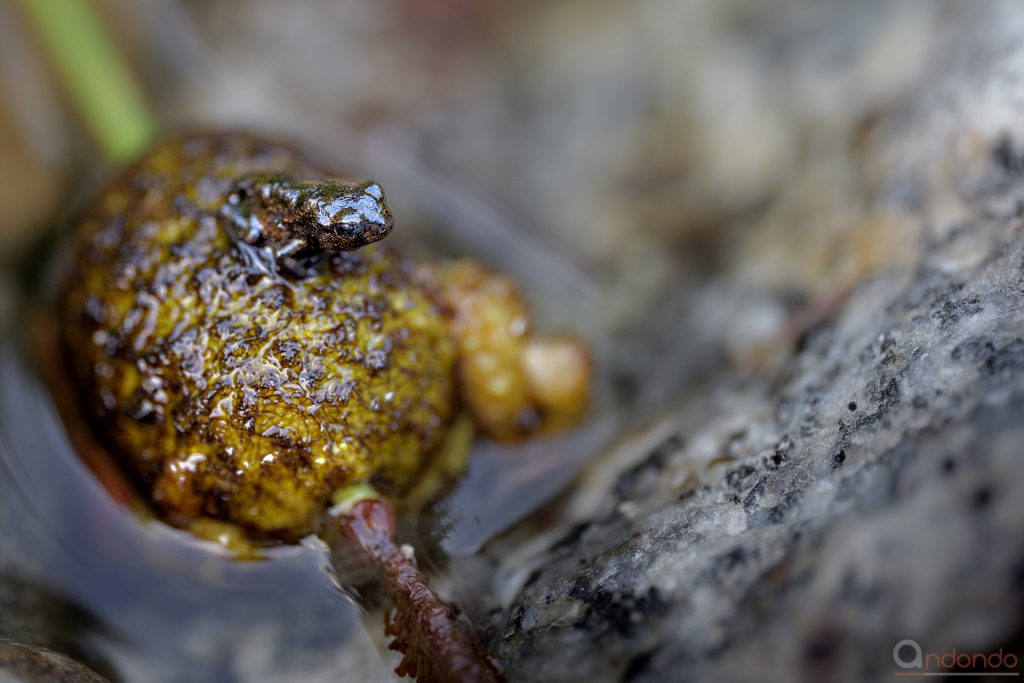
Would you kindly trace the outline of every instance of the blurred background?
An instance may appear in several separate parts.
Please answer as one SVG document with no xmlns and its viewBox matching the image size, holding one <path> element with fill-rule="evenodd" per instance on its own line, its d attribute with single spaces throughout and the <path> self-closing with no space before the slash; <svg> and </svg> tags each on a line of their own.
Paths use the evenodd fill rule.
<svg viewBox="0 0 1024 683">
<path fill-rule="evenodd" d="M 249 127 L 299 141 L 344 172 L 372 174 L 385 184 L 393 201 L 427 192 L 415 177 L 429 176 L 486 205 L 516 230 L 593 281 L 607 298 L 602 314 L 626 335 L 655 307 L 677 322 L 696 286 L 728 268 L 739 268 L 742 278 L 729 280 L 730 300 L 753 313 L 724 321 L 712 313 L 687 335 L 741 357 L 780 333 L 787 313 L 813 295 L 827 295 L 881 260 L 900 257 L 900 233 L 887 229 L 884 247 L 851 236 L 858 228 L 890 217 L 865 216 L 861 196 L 872 181 L 854 161 L 870 141 L 873 121 L 902 102 L 929 73 L 949 27 L 967 26 L 983 11 L 973 2 L 807 2 L 803 0 L 688 2 L 669 0 L 498 3 L 491 0 L 384 0 L 380 2 L 87 0 L 86 4 L 123 61 L 152 118 L 150 129 Z M 9 260 L 64 206 L 102 175 L 104 160 L 27 7 L 61 13 L 59 0 L 6 0 L 0 7 L 0 193 L 0 252 Z M 678 386 L 649 390 L 667 396 L 691 378 L 685 366 L 672 374 Z M 695 352 L 693 367 L 706 367 L 709 355 Z M 109 74 L 84 73 L 78 79 L 110 79 Z"/>
<path fill-rule="evenodd" d="M 947 147 L 919 143 L 925 132 L 900 128 L 901 113 L 945 99 L 930 86 L 946 77 L 958 45 L 969 43 L 977 56 L 1020 42 L 1024 20 L 1013 2 L 790 0 L 585 0 L 498 2 L 494 0 L 0 0 L 0 322 L 16 307 L 11 281 L 36 244 L 83 205 L 94 187 L 163 131 L 243 127 L 293 142 L 338 172 L 380 180 L 396 213 L 396 237 L 443 235 L 449 251 L 472 254 L 518 277 L 544 320 L 583 331 L 598 349 L 603 388 L 597 427 L 571 446 L 575 463 L 543 493 L 549 497 L 623 428 L 641 431 L 723 370 L 742 378 L 770 376 L 790 359 L 803 335 L 833 312 L 855 286 L 873 273 L 913 268 L 928 242 L 952 231 L 964 209 L 949 191 L 945 161 L 974 158 L 992 146 L 1015 116 L 991 106 Z M 125 681 L 339 680 L 338 672 L 359 672 L 365 681 L 391 679 L 365 634 L 349 636 L 353 615 L 338 616 L 337 599 L 309 552 L 282 570 L 308 585 L 291 594 L 271 570 L 216 568 L 199 589 L 191 581 L 195 557 L 131 559 L 146 544 L 136 538 L 113 550 L 109 576 L 91 575 L 53 549 L 38 553 L 38 538 L 53 534 L 47 523 L 0 501 L 0 526 L 11 531 L 0 544 L 0 598 L 22 592 L 20 578 L 5 584 L 3 574 L 43 577 L 91 608 L 120 596 L 112 617 L 122 633 L 160 613 L 164 624 L 141 650 L 112 636 L 99 649 Z M 95 511 L 80 523 L 126 533 L 131 523 L 104 506 L 97 491 L 43 495 L 56 508 L 74 502 Z M 27 379 L 5 365 L 0 408 L 33 412 L 42 399 L 21 393 Z M 447 551 L 469 554 L 515 518 L 507 517 L 453 540 Z M 278 607 L 274 618 L 258 604 L 270 594 Z M 0 476 L 13 501 L 20 487 Z M 133 571 L 143 576 L 136 585 L 122 583 Z M 927 203 L 942 219 L 920 216 Z"/>
</svg>

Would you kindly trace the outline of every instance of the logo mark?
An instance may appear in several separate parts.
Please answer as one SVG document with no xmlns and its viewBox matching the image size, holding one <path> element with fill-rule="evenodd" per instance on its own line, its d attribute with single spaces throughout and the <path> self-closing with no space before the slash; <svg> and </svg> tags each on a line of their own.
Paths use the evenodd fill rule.
<svg viewBox="0 0 1024 683">
<path fill-rule="evenodd" d="M 900 670 L 891 675 L 898 677 L 994 677 L 1019 677 L 1019 657 L 1013 653 L 1004 653 L 1003 649 L 987 653 L 962 651 L 953 648 L 947 652 L 939 653 L 924 650 L 918 642 L 912 639 L 903 639 L 895 644 L 892 651 L 893 661 Z"/>
</svg>

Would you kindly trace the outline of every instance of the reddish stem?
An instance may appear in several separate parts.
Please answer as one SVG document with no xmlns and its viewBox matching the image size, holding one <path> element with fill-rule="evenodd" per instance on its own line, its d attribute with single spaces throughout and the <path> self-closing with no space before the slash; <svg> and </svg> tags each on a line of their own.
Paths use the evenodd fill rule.
<svg viewBox="0 0 1024 683">
<path fill-rule="evenodd" d="M 338 521 L 342 536 L 360 551 L 363 560 L 370 566 L 385 590 L 392 606 L 386 621 L 386 635 L 395 637 L 389 647 L 404 654 L 396 671 L 399 675 L 410 676 L 420 683 L 498 683 L 504 680 L 488 659 L 474 633 L 457 616 L 454 611 L 435 594 L 414 562 L 396 545 L 394 515 L 390 504 L 381 499 L 371 498 L 356 503 L 349 512 L 341 516 Z"/>
</svg>

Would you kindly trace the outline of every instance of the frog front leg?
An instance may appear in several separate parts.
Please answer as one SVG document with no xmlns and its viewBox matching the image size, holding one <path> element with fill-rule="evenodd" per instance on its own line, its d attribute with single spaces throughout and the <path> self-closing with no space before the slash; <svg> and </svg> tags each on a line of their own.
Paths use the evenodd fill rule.
<svg viewBox="0 0 1024 683">
<path fill-rule="evenodd" d="M 308 242 L 299 235 L 293 235 L 282 244 L 276 244 L 272 237 L 282 235 L 284 227 L 281 223 L 286 211 L 281 210 L 282 203 L 277 195 L 276 186 L 281 180 L 254 175 L 237 181 L 228 195 L 219 212 L 223 228 L 232 240 L 241 259 L 248 269 L 274 278 L 278 272 L 283 260 L 303 250 Z M 293 273 L 302 277 L 305 270 Z"/>
</svg>

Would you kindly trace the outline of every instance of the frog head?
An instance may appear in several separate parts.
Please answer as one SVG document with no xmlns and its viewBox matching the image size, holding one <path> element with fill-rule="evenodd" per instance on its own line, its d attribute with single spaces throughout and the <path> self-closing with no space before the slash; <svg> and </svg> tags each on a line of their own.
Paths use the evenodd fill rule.
<svg viewBox="0 0 1024 683">
<path fill-rule="evenodd" d="M 381 186 L 373 181 L 354 183 L 343 181 L 321 181 L 310 191 L 306 205 L 312 210 L 310 216 L 315 222 L 313 236 L 319 247 L 328 251 L 351 250 L 380 240 L 389 234 L 393 226 L 391 213 L 384 199 L 384 192 Z"/>
</svg>

